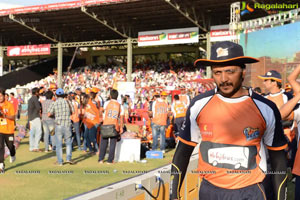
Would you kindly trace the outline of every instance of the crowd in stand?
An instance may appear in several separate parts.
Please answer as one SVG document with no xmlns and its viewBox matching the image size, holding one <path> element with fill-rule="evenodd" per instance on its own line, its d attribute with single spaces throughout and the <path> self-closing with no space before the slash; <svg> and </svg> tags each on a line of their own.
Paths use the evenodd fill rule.
<svg viewBox="0 0 300 200">
<path fill-rule="evenodd" d="M 62 152 L 62 138 L 64 137 L 67 150 L 67 163 L 73 164 L 72 159 L 72 150 L 76 145 L 78 150 L 82 150 L 88 153 L 95 154 L 99 154 L 99 163 L 103 162 L 108 141 L 104 138 L 96 137 L 100 130 L 100 125 L 110 124 L 108 112 L 112 112 L 107 107 L 118 107 L 110 105 L 113 100 L 116 105 L 120 104 L 121 108 L 114 111 L 119 114 L 111 117 L 119 120 L 113 122 L 116 126 L 115 128 L 122 134 L 123 124 L 120 119 L 124 120 L 125 123 L 130 121 L 131 110 L 136 109 L 142 109 L 147 110 L 153 124 L 151 124 L 154 150 L 158 148 L 157 140 L 160 134 L 161 139 L 160 150 L 165 151 L 165 128 L 169 120 L 170 115 L 176 117 L 176 112 L 185 112 L 188 103 L 187 99 L 182 109 L 176 111 L 176 106 L 172 105 L 171 91 L 177 90 L 190 98 L 213 88 L 213 84 L 205 85 L 196 81 L 203 77 L 202 72 L 194 68 L 192 64 L 175 64 L 172 62 L 162 62 L 158 64 L 152 63 L 137 64 L 133 67 L 132 79 L 135 84 L 135 98 L 133 99 L 128 95 L 121 96 L 121 100 L 117 101 L 118 94 L 117 89 L 119 84 L 126 81 L 126 71 L 124 67 L 120 66 L 99 66 L 101 65 L 81 67 L 63 74 L 63 88 L 57 88 L 57 74 L 55 73 L 41 80 L 30 83 L 24 86 L 18 86 L 7 91 L 13 93 L 18 93 L 18 87 L 26 91 L 23 95 L 18 95 L 19 105 L 24 102 L 28 104 L 28 125 L 30 129 L 29 151 L 34 152 L 38 152 L 42 151 L 47 152 L 55 150 L 57 154 L 57 160 L 56 164 L 63 165 Z M 114 158 L 115 144 L 118 139 L 116 136 L 115 140 L 110 139 L 110 154 L 107 162 L 112 163 Z M 160 102 L 165 102 L 165 108 L 157 107 Z M 44 148 L 41 147 L 40 141 L 44 141 Z M 177 117 L 183 118 L 182 114 L 177 113 Z M 71 130 L 71 132 L 63 131 L 60 129 Z M 155 109 L 160 109 L 157 113 Z"/>
</svg>

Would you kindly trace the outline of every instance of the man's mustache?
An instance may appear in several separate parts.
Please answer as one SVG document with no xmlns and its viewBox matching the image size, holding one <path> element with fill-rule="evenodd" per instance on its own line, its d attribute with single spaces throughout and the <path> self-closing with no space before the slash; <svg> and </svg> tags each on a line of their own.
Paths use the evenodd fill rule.
<svg viewBox="0 0 300 200">
<path fill-rule="evenodd" d="M 228 86 L 233 86 L 233 84 L 231 83 L 220 83 L 219 87 Z"/>
</svg>

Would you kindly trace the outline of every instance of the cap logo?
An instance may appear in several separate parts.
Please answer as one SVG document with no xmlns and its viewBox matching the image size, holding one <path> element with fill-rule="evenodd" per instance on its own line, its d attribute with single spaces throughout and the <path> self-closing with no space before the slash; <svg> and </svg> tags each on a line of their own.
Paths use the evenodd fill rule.
<svg viewBox="0 0 300 200">
<path fill-rule="evenodd" d="M 267 76 L 271 76 L 273 74 L 271 72 L 267 72 Z"/>
<path fill-rule="evenodd" d="M 228 48 L 223 49 L 223 48 L 220 47 L 216 49 L 217 57 L 228 56 Z"/>
</svg>

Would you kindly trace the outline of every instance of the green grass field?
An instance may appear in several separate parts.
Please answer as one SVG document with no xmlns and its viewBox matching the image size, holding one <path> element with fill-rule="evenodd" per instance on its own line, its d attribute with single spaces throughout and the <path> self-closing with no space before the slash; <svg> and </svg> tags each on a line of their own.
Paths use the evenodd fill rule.
<svg viewBox="0 0 300 200">
<path fill-rule="evenodd" d="M 21 142 L 16 155 L 17 159 L 15 163 L 10 164 L 8 159 L 5 160 L 6 170 L 5 174 L 0 174 L 0 199 L 8 199 L 12 200 L 29 199 L 33 200 L 50 199 L 63 199 L 85 192 L 137 175 L 138 174 L 129 174 L 125 172 L 126 170 L 147 171 L 162 166 L 171 162 L 174 150 L 166 153 L 164 159 L 149 159 L 146 164 L 135 162 L 131 163 L 125 162 L 116 163 L 111 165 L 105 164 L 97 164 L 98 156 L 96 155 L 92 156 L 81 151 L 73 150 L 73 160 L 78 164 L 72 165 L 55 166 L 56 157 L 55 152 L 46 153 L 42 152 L 29 152 L 29 146 L 28 136 L 21 141 Z M 40 143 L 40 148 L 44 149 L 44 144 Z M 96 171 L 99 173 L 88 173 L 92 171 Z M 64 153 L 64 161 L 65 159 L 65 151 Z"/>
</svg>

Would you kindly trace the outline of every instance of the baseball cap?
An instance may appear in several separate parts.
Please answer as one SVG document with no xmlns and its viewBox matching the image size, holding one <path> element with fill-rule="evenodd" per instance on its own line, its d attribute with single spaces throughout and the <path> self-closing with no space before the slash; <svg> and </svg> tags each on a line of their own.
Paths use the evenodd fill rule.
<svg viewBox="0 0 300 200">
<path fill-rule="evenodd" d="M 55 95 L 63 95 L 64 94 L 64 90 L 62 88 L 58 88 L 55 93 L 57 94 Z"/>
<path fill-rule="evenodd" d="M 218 42 L 211 47 L 211 58 L 209 59 L 197 59 L 194 63 L 195 66 L 201 66 L 199 67 L 208 66 L 216 66 L 214 65 L 221 66 L 231 66 L 229 65 L 235 66 L 239 66 L 243 64 L 260 62 L 259 61 L 259 60 L 255 58 L 246 56 L 244 56 L 244 54 L 242 46 L 233 42 L 228 41 L 224 41 L 222 42 Z"/>
<path fill-rule="evenodd" d="M 265 75 L 261 75 L 257 77 L 264 80 L 270 80 L 268 79 L 273 80 L 274 80 L 278 82 L 282 82 L 280 73 L 275 70 L 272 70 L 268 71 Z"/>
</svg>

